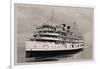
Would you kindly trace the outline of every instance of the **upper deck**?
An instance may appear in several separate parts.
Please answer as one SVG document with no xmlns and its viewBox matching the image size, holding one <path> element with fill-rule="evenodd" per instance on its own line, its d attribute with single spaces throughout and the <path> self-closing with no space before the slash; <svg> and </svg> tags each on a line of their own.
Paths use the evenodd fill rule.
<svg viewBox="0 0 100 69">
<path fill-rule="evenodd" d="M 57 41 L 62 42 L 66 42 L 64 43 L 69 42 L 81 42 L 79 41 L 83 42 L 84 38 L 83 40 L 83 36 L 80 35 L 72 32 L 70 31 L 70 27 L 69 25 L 66 29 L 65 24 L 63 27 L 62 25 L 54 26 L 46 24 L 43 24 L 43 25 L 36 28 L 37 31 L 33 33 L 35 34 L 32 36 L 34 36 L 34 40 L 37 41 L 46 41 L 50 42 L 48 41 L 52 42 L 50 41 L 55 42 L 59 42 Z"/>
</svg>

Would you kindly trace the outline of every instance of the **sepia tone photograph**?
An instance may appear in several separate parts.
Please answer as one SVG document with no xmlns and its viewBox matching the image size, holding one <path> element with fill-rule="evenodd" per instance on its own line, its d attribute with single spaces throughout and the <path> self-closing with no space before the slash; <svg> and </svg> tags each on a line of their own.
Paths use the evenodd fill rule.
<svg viewBox="0 0 100 69">
<path fill-rule="evenodd" d="M 15 64 L 22 63 L 28 63 L 45 62 L 62 61 L 67 62 L 72 61 L 70 62 L 77 61 L 81 61 L 86 60 L 84 61 L 93 60 L 94 56 L 93 58 L 93 21 L 94 9 L 89 7 L 83 7 L 65 6 L 59 6 L 45 5 L 33 4 L 29 4 L 15 3 L 14 6 L 14 26 L 15 30 L 14 35 L 15 40 L 14 43 L 14 54 Z"/>
</svg>

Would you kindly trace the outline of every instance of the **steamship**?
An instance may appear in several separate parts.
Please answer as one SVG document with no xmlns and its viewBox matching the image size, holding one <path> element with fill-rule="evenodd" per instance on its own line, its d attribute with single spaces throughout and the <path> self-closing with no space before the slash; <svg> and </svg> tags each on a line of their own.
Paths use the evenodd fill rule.
<svg viewBox="0 0 100 69">
<path fill-rule="evenodd" d="M 25 49 L 26 53 L 26 57 L 32 57 L 36 56 L 34 57 L 41 56 L 50 56 L 54 55 L 57 56 L 55 55 L 68 54 L 72 54 L 77 52 L 83 49 L 84 47 L 84 40 L 83 36 L 77 33 L 71 32 L 70 29 L 72 27 L 68 26 L 66 28 L 66 24 L 63 24 L 54 26 L 47 24 L 43 24 L 42 26 L 36 27 L 36 30 L 38 31 L 34 32 L 33 39 L 30 39 L 30 40 L 26 42 L 26 51 Z"/>
<path fill-rule="evenodd" d="M 40 26 L 36 27 L 36 30 L 33 35 L 33 38 L 27 41 L 26 42 L 26 49 L 25 47 L 26 58 L 34 57 L 47 56 L 53 56 L 65 54 L 73 54 L 83 50 L 84 46 L 84 37 L 79 33 L 74 32 L 76 31 L 71 31 L 71 26 L 66 26 L 66 24 L 54 25 L 53 24 L 51 25 L 47 23 L 45 23 Z M 53 22 L 53 15 L 52 17 L 52 24 Z"/>
</svg>

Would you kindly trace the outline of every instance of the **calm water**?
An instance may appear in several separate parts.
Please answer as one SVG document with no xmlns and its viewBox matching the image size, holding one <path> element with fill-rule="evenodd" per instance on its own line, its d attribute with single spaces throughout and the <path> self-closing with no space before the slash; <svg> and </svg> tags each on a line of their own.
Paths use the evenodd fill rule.
<svg viewBox="0 0 100 69">
<path fill-rule="evenodd" d="M 37 57 L 29 58 L 25 58 L 25 45 L 21 43 L 18 43 L 17 50 L 17 63 L 24 63 L 35 62 L 39 62 L 52 61 L 66 61 L 66 62 L 71 60 L 72 61 L 77 60 L 81 60 L 88 59 L 86 60 L 91 59 L 92 59 L 92 46 L 87 46 L 89 47 L 84 49 L 84 50 L 72 55 L 68 55 L 66 54 L 58 56 L 52 57 L 39 57 L 35 58 Z"/>
</svg>

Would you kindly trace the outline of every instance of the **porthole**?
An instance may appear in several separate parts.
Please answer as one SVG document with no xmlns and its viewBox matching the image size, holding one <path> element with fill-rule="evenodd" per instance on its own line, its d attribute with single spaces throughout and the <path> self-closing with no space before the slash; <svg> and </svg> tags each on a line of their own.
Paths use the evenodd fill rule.
<svg viewBox="0 0 100 69">
<path fill-rule="evenodd" d="M 79 45 L 78 46 L 79 48 Z"/>
<path fill-rule="evenodd" d="M 72 45 L 72 48 L 74 48 L 74 45 Z"/>
</svg>

